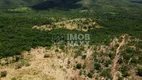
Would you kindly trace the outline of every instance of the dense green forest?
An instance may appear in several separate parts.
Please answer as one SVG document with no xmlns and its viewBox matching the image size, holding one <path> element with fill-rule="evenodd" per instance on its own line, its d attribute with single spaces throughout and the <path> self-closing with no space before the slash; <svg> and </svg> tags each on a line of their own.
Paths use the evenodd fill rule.
<svg viewBox="0 0 142 80">
<path fill-rule="evenodd" d="M 134 3 L 132 3 L 127 0 L 118 0 L 120 1 L 112 0 L 95 0 L 91 3 L 86 5 L 90 5 L 88 6 L 78 6 L 74 8 L 75 7 L 68 7 L 64 9 L 64 7 L 58 7 L 59 5 L 57 6 L 58 8 L 54 7 L 56 8 L 50 7 L 48 10 L 46 6 L 42 7 L 47 9 L 42 9 L 41 11 L 39 7 L 37 10 L 38 5 L 30 7 L 30 11 L 27 11 L 27 9 L 21 10 L 25 5 L 27 6 L 28 5 L 24 3 L 21 7 L 17 7 L 17 6 L 9 8 L 11 6 L 1 9 L 0 12 L 0 58 L 1 58 L 14 55 L 19 55 L 22 51 L 26 50 L 28 51 L 32 48 L 39 46 L 46 46 L 50 47 L 53 43 L 52 38 L 53 35 L 62 35 L 66 33 L 87 33 L 91 35 L 91 44 L 97 44 L 101 43 L 105 44 L 109 43 L 110 39 L 120 35 L 126 33 L 134 37 L 132 38 L 137 38 L 142 39 L 142 35 L 141 37 L 142 31 L 142 4 Z M 41 31 L 31 28 L 35 25 L 51 24 L 54 22 L 63 20 L 63 18 L 69 19 L 80 18 L 92 18 L 96 20 L 98 24 L 99 24 L 105 28 L 100 29 L 96 29 L 90 30 L 87 32 L 82 32 L 74 30 L 61 29 L 57 29 L 49 31 Z M 24 1 L 27 1 L 29 5 L 30 4 L 39 3 L 38 0 L 36 0 L 32 2 L 30 2 L 26 0 L 17 0 L 21 2 L 14 2 L 14 0 L 13 0 L 13 4 L 15 5 Z M 93 10 L 93 12 L 83 12 L 85 13 L 80 12 L 80 10 Z M 8 0 L 0 0 L 1 4 L 5 2 L 10 4 Z M 139 47 L 142 47 L 142 45 L 138 43 Z M 0 6 L 1 8 L 7 5 L 4 4 L 3 6 Z M 63 4 L 62 4 L 62 6 L 67 6 Z M 54 20 L 50 18 L 55 18 L 55 20 Z M 78 3 L 78 0 L 77 1 L 74 3 Z M 75 5 L 73 3 L 71 6 Z M 62 9 L 57 9 L 60 8 Z"/>
</svg>

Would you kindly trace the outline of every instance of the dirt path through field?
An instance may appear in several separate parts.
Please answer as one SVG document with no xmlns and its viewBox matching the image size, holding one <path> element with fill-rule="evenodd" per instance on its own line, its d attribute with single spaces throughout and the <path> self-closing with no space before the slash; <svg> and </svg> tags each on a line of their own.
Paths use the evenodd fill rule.
<svg viewBox="0 0 142 80">
<path fill-rule="evenodd" d="M 120 53 L 121 55 L 120 50 L 121 52 L 120 48 L 125 45 L 125 39 L 126 35 L 123 35 L 122 38 L 122 40 L 119 44 L 119 46 L 116 50 L 116 54 L 113 60 L 111 72 L 113 80 L 118 80 L 117 73 L 117 68 L 116 70 L 117 66 L 117 63 L 120 57 Z"/>
</svg>

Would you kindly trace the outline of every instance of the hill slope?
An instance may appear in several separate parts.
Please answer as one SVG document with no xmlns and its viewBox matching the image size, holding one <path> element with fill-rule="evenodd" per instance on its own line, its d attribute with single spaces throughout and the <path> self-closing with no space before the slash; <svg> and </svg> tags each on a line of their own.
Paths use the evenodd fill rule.
<svg viewBox="0 0 142 80">
<path fill-rule="evenodd" d="M 45 0 L 0 0 L 0 9 L 11 8 L 20 7 L 24 6 L 28 6 L 36 4 L 41 2 Z"/>
<path fill-rule="evenodd" d="M 0 9 L 15 8 L 17 7 L 21 7 L 25 6 L 23 7 L 28 6 L 34 6 L 36 8 L 40 7 L 44 7 L 47 6 L 47 7 L 51 6 L 55 6 L 60 4 L 63 5 L 67 5 L 78 2 L 79 1 L 81 0 L 71 0 L 69 1 L 65 0 L 67 1 L 63 0 L 0 0 Z"/>
</svg>

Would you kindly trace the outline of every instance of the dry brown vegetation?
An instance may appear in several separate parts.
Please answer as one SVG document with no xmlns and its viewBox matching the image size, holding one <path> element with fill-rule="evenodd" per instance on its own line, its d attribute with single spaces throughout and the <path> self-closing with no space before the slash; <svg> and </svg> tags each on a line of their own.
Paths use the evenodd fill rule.
<svg viewBox="0 0 142 80">
<path fill-rule="evenodd" d="M 33 30 L 35 27 L 36 29 L 45 30 L 50 30 L 54 29 L 63 28 L 71 30 L 72 30 L 87 31 L 93 29 L 100 28 L 104 28 L 102 26 L 98 25 L 94 19 L 87 18 L 89 19 L 85 18 L 76 18 L 78 19 L 74 19 L 62 21 L 53 23 L 49 25 L 45 25 L 37 26 L 38 25 L 33 26 Z"/>
<path fill-rule="evenodd" d="M 22 52 L 22 54 L 21 56 L 17 56 L 18 58 L 17 62 L 15 61 L 5 64 L 1 65 L 0 67 L 1 72 L 7 71 L 6 72 L 6 74 L 3 74 L 2 79 L 3 80 L 20 80 L 18 79 L 25 80 L 74 80 L 106 80 L 111 78 L 112 76 L 113 78 L 113 80 L 118 80 L 118 78 L 124 74 L 118 69 L 123 65 L 121 65 L 117 62 L 120 60 L 121 56 L 120 57 L 121 53 L 126 49 L 120 47 L 127 47 L 125 46 L 128 42 L 128 35 L 124 35 L 119 38 L 114 38 L 110 44 L 108 45 L 104 45 L 82 46 L 74 47 L 64 46 L 64 48 L 60 49 L 62 48 L 58 45 L 54 45 L 50 48 L 42 47 L 33 48 L 29 51 Z M 132 80 L 133 79 L 137 80 L 141 80 L 142 78 L 137 76 L 134 73 L 136 72 L 134 68 L 130 70 L 132 70 L 133 74 L 129 74 L 129 77 L 125 77 L 124 79 Z M 9 58 L 5 58 L 1 59 L 1 62 L 10 62 L 8 61 L 15 59 L 11 57 L 7 57 Z M 115 45 L 120 44 L 117 46 Z M 6 59 L 7 61 L 4 60 Z M 111 56 L 110 54 L 111 52 Z"/>
</svg>

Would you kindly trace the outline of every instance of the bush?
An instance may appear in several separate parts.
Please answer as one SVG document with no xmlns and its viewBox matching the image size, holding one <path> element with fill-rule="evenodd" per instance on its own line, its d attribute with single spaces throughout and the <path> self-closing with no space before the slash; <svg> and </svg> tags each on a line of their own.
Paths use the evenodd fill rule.
<svg viewBox="0 0 142 80">
<path fill-rule="evenodd" d="M 121 77 L 119 77 L 118 80 L 123 80 L 123 78 Z"/>
<path fill-rule="evenodd" d="M 76 66 L 77 69 L 81 69 L 82 65 L 78 63 Z"/>
<path fill-rule="evenodd" d="M 82 55 L 82 59 L 86 59 L 86 55 Z"/>
<path fill-rule="evenodd" d="M 56 48 L 55 52 L 59 52 L 58 48 L 57 50 Z"/>
<path fill-rule="evenodd" d="M 21 59 L 20 58 L 19 56 L 15 56 L 15 62 L 17 62 Z"/>
<path fill-rule="evenodd" d="M 91 72 L 90 72 L 86 75 L 90 78 L 92 78 L 93 77 L 93 73 Z"/>
<path fill-rule="evenodd" d="M 96 63 L 95 62 L 94 67 L 96 70 L 100 70 L 101 66 L 99 63 Z"/>
<path fill-rule="evenodd" d="M 119 44 L 116 44 L 115 46 L 116 48 L 119 47 Z"/>
<path fill-rule="evenodd" d="M 107 55 L 111 58 L 109 59 L 113 59 L 115 55 L 114 53 L 110 53 Z"/>
<path fill-rule="evenodd" d="M 25 63 L 26 68 L 27 66 L 28 68 L 31 64 L 27 61 Z"/>
<path fill-rule="evenodd" d="M 85 63 L 82 68 L 85 69 L 86 67 Z"/>
<path fill-rule="evenodd" d="M 112 62 L 113 61 L 109 60 L 105 62 L 105 67 L 108 67 Z"/>
<path fill-rule="evenodd" d="M 19 63 L 15 65 L 15 69 L 18 69 L 22 68 L 22 65 Z"/>
<path fill-rule="evenodd" d="M 17 80 L 15 77 L 10 80 Z"/>
<path fill-rule="evenodd" d="M 2 71 L 1 73 L 1 77 L 6 77 L 7 75 L 7 71 Z"/>
<path fill-rule="evenodd" d="M 65 46 L 63 45 L 61 45 L 59 46 L 61 50 L 64 50 L 65 48 Z"/>
<path fill-rule="evenodd" d="M 77 58 L 78 56 L 82 56 L 82 52 L 78 50 L 78 52 L 77 50 L 74 56 L 74 58 Z"/>
<path fill-rule="evenodd" d="M 142 76 L 142 68 L 138 68 L 137 71 L 137 75 Z"/>
<path fill-rule="evenodd" d="M 124 66 L 123 64 L 121 68 L 122 76 L 125 77 L 129 76 L 129 73 L 128 72 L 130 69 L 129 65 L 124 64 Z"/>
<path fill-rule="evenodd" d="M 50 56 L 50 54 L 46 54 L 45 53 L 44 58 L 49 58 Z"/>
<path fill-rule="evenodd" d="M 123 71 L 122 74 L 123 77 L 125 77 L 129 76 L 129 73 L 127 71 Z"/>
<path fill-rule="evenodd" d="M 110 75 L 111 69 L 107 68 L 109 69 L 104 69 L 100 74 L 100 76 L 107 77 L 107 78 L 111 78 L 111 73 Z"/>
</svg>

